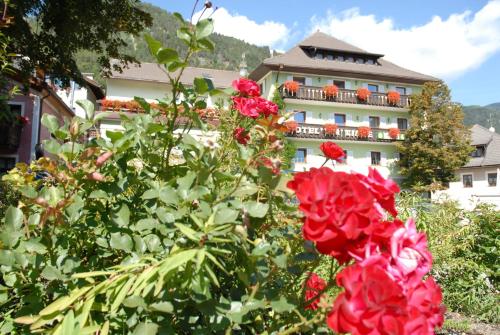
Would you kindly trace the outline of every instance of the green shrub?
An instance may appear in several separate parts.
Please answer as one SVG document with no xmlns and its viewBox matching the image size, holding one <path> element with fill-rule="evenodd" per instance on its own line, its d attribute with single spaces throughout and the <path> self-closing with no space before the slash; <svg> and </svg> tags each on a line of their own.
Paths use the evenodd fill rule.
<svg viewBox="0 0 500 335">
<path fill-rule="evenodd" d="M 443 289 L 444 299 L 445 304 L 449 310 L 461 313 L 482 320 L 492 322 L 500 322 L 500 302 L 498 297 L 499 267 L 499 253 L 500 243 L 499 239 L 500 217 L 500 212 L 495 210 L 490 206 L 482 205 L 471 211 L 461 210 L 454 201 L 440 204 L 433 204 L 418 196 L 409 193 L 402 194 L 398 200 L 399 208 L 403 216 L 408 217 L 412 216 L 417 218 L 418 228 L 426 231 L 430 250 L 433 255 L 433 268 L 431 272 Z"/>
<path fill-rule="evenodd" d="M 3 218 L 8 207 L 11 206 L 17 206 L 17 205 L 19 198 L 19 194 L 10 183 L 8 183 L 0 181 L 0 218 Z"/>
</svg>

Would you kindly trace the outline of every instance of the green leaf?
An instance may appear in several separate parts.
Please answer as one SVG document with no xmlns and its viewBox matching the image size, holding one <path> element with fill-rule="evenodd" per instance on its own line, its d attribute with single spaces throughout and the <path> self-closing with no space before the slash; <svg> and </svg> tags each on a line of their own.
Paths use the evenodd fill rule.
<svg viewBox="0 0 500 335">
<path fill-rule="evenodd" d="M 156 56 L 158 63 L 163 64 L 168 64 L 178 60 L 178 54 L 176 50 L 168 48 L 162 48 L 157 52 Z"/>
<path fill-rule="evenodd" d="M 295 305 L 288 303 L 286 299 L 283 297 L 281 297 L 280 300 L 276 301 L 271 301 L 271 306 L 276 313 L 288 312 L 292 311 L 295 307 Z"/>
<path fill-rule="evenodd" d="M 134 99 L 137 103 L 138 102 L 141 107 L 146 113 L 150 113 L 151 109 L 151 105 L 143 98 L 142 97 L 134 96 Z"/>
<path fill-rule="evenodd" d="M 60 125 L 58 120 L 55 116 L 50 114 L 44 113 L 42 117 L 41 122 L 51 133 L 53 133 L 60 128 Z"/>
<path fill-rule="evenodd" d="M 112 219 L 114 223 L 120 227 L 126 227 L 129 225 L 130 215 L 130 211 L 127 205 L 123 204 L 118 212 L 114 213 Z"/>
<path fill-rule="evenodd" d="M 52 154 L 57 155 L 58 155 L 61 149 L 61 145 L 54 139 L 49 139 L 51 140 L 47 140 L 43 141 L 43 146 L 44 150 Z"/>
<path fill-rule="evenodd" d="M 256 193 L 258 190 L 258 186 L 252 183 L 243 183 L 232 195 L 238 197 L 252 195 Z"/>
<path fill-rule="evenodd" d="M 214 51 L 215 47 L 215 46 L 213 42 L 206 38 L 198 40 L 199 45 L 200 45 L 205 49 L 210 51 Z"/>
<path fill-rule="evenodd" d="M 54 267 L 50 265 L 47 265 L 43 270 L 41 274 L 42 277 L 50 281 L 57 280 L 62 280 L 65 278 L 64 277 L 59 270 Z"/>
<path fill-rule="evenodd" d="M 161 267 L 161 271 L 165 273 L 165 274 L 172 270 L 177 268 L 186 263 L 195 257 L 198 251 L 197 249 L 189 249 L 191 250 L 186 250 L 178 252 L 177 253 L 170 256 L 163 263 Z"/>
<path fill-rule="evenodd" d="M 228 208 L 224 208 L 217 211 L 215 217 L 214 222 L 217 224 L 231 223 L 235 221 L 238 217 L 239 214 L 238 211 Z"/>
<path fill-rule="evenodd" d="M 82 99 L 84 100 L 77 100 L 76 103 L 85 111 L 86 119 L 91 121 L 92 120 L 94 119 L 95 113 L 95 108 L 94 104 L 90 101 L 86 99 Z"/>
<path fill-rule="evenodd" d="M 111 141 L 113 143 L 117 142 L 120 139 L 124 136 L 123 132 L 119 131 L 112 131 L 108 130 L 107 132 L 106 130 L 106 135 Z"/>
<path fill-rule="evenodd" d="M 39 254 L 45 254 L 47 251 L 46 246 L 34 239 L 30 239 L 30 240 L 24 242 L 23 245 L 25 248 L 27 252 L 33 252 Z"/>
<path fill-rule="evenodd" d="M 10 205 L 5 214 L 5 222 L 6 226 L 8 226 L 14 229 L 19 229 L 22 227 L 23 219 L 23 212 L 18 208 L 11 206 Z"/>
<path fill-rule="evenodd" d="M 262 218 L 266 215 L 269 208 L 269 205 L 266 203 L 261 203 L 254 201 L 250 201 L 245 203 L 244 202 L 244 207 L 248 212 L 250 216 L 258 218 Z"/>
<path fill-rule="evenodd" d="M 188 28 L 184 27 L 181 27 L 181 28 L 177 30 L 177 37 L 182 40 L 187 44 L 189 44 L 191 40 L 191 34 Z"/>
<path fill-rule="evenodd" d="M 197 237 L 198 233 L 189 227 L 186 226 L 180 223 L 175 223 L 174 225 L 187 237 L 191 240 L 195 242 L 199 242 L 201 238 Z"/>
<path fill-rule="evenodd" d="M 143 298 L 139 296 L 135 295 L 127 298 L 123 301 L 123 305 L 130 308 L 134 308 L 141 307 L 145 308 L 146 306 L 146 304 Z"/>
<path fill-rule="evenodd" d="M 157 324 L 153 323 L 140 323 L 134 330 L 133 335 L 153 335 L 157 334 L 159 328 Z"/>
<path fill-rule="evenodd" d="M 14 253 L 12 251 L 8 250 L 1 250 L 0 248 L 0 265 L 11 266 L 13 266 L 15 263 Z"/>
<path fill-rule="evenodd" d="M 196 25 L 196 36 L 197 40 L 200 40 L 205 38 L 212 34 L 214 28 L 212 19 L 204 19 L 199 21 Z"/>
<path fill-rule="evenodd" d="M 108 198 L 108 194 L 105 191 L 101 190 L 94 190 L 89 196 L 90 199 L 106 199 Z"/>
<path fill-rule="evenodd" d="M 166 204 L 170 204 L 175 205 L 177 204 L 179 200 L 178 196 L 176 192 L 172 187 L 168 186 L 166 186 L 161 189 L 159 193 L 159 197 L 161 201 L 162 201 Z"/>
<path fill-rule="evenodd" d="M 171 302 L 160 302 L 158 303 L 154 303 L 149 306 L 149 309 L 153 311 L 166 313 L 170 313 L 170 314 L 174 312 L 174 308 Z"/>
<path fill-rule="evenodd" d="M 144 37 L 145 39 L 147 44 L 151 55 L 156 56 L 157 53 L 160 48 L 162 47 L 161 42 L 160 42 L 152 37 L 151 35 L 147 34 L 146 33 Z"/>
<path fill-rule="evenodd" d="M 161 243 L 161 242 L 158 236 L 154 234 L 149 234 L 151 235 L 148 235 L 143 238 L 145 243 L 147 247 L 150 252 L 156 252 L 161 251 L 162 246 Z"/>
<path fill-rule="evenodd" d="M 183 17 L 180 13 L 176 12 L 175 13 L 174 11 L 173 16 L 178 19 L 181 24 L 184 24 L 185 22 L 184 18 Z"/>
<path fill-rule="evenodd" d="M 209 89 L 209 84 L 207 79 L 205 78 L 195 78 L 194 81 L 194 88 L 196 92 L 197 93 L 201 95 L 206 93 Z"/>
<path fill-rule="evenodd" d="M 132 250 L 133 244 L 132 240 L 130 236 L 126 234 L 116 233 L 112 233 L 111 236 L 110 242 L 110 246 L 114 249 L 123 250 L 127 252 L 129 252 Z"/>
</svg>

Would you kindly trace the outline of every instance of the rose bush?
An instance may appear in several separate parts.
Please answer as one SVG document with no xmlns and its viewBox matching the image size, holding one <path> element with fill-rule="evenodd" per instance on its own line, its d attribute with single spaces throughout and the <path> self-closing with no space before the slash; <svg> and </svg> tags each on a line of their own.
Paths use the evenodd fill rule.
<svg viewBox="0 0 500 335">
<path fill-rule="evenodd" d="M 405 224 L 397 218 L 394 199 L 399 187 L 373 170 L 367 175 L 337 172 L 324 168 L 298 173 L 291 179 L 281 172 L 284 146 L 282 133 L 287 130 L 276 104 L 259 97 L 258 85 L 244 78 L 234 82 L 232 93 L 213 90 L 204 78 L 195 78 L 191 88 L 180 84 L 180 76 L 188 61 L 152 38 L 146 37 L 151 54 L 167 70 L 172 90 L 154 106 L 139 98 L 134 99 L 144 112 L 121 116 L 123 130 L 106 132 L 106 136 L 84 141 L 88 130 L 95 129 L 105 113 L 96 114 L 90 101 L 79 101 L 88 117 L 69 120 L 61 126 L 55 117 L 46 115 L 41 122 L 54 136 L 44 144 L 50 156 L 10 171 L 4 180 L 21 193 L 20 205 L 6 209 L 0 233 L 0 333 L 100 334 L 282 334 L 318 332 L 325 322 L 335 331 L 368 334 L 374 329 L 391 334 L 426 334 L 441 323 L 440 291 L 431 279 L 423 280 L 431 261 L 423 234 L 417 232 L 411 220 Z M 209 37 L 214 27 L 209 19 L 189 24 L 177 13 L 181 26 L 177 34 L 188 47 L 187 55 L 214 49 Z M 216 120 L 199 112 L 208 109 L 206 102 L 208 95 L 226 99 L 217 109 Z M 330 270 L 321 277 L 314 272 L 321 264 L 330 264 Z M 291 191 L 295 192 L 302 218 L 291 200 Z M 336 281 L 343 292 L 337 298 L 333 294 Z M 330 158 L 339 159 L 341 153 L 336 151 Z"/>
</svg>

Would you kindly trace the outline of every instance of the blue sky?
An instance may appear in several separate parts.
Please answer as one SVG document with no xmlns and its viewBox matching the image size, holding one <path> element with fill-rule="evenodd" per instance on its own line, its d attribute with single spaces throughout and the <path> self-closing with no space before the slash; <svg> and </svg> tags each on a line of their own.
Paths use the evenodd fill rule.
<svg viewBox="0 0 500 335">
<path fill-rule="evenodd" d="M 475 104 L 484 105 L 500 101 L 500 0 L 431 0 L 401 1 L 311 0 L 307 1 L 287 0 L 248 1 L 236 0 L 216 0 L 212 3 L 219 8 L 214 15 L 216 32 L 246 40 L 251 43 L 269 46 L 280 51 L 288 49 L 314 31 L 318 29 L 370 51 L 385 54 L 387 59 L 410 69 L 443 78 L 451 88 L 454 100 L 467 105 Z M 171 1 L 151 0 L 150 2 L 171 12 L 178 11 L 186 17 L 190 16 L 194 0 L 175 0 Z"/>
</svg>

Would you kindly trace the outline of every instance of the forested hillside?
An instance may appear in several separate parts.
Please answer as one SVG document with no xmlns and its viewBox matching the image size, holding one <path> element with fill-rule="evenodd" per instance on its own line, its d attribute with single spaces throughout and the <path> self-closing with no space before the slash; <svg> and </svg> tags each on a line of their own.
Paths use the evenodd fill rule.
<svg viewBox="0 0 500 335">
<path fill-rule="evenodd" d="M 464 118 L 464 124 L 469 125 L 478 124 L 488 128 L 492 126 L 496 129 L 497 132 L 500 132 L 500 103 L 494 103 L 489 105 L 483 106 L 463 106 Z"/>
<path fill-rule="evenodd" d="M 252 45 L 238 39 L 218 34 L 214 34 L 211 39 L 215 44 L 215 52 L 211 53 L 202 53 L 189 63 L 194 66 L 233 70 L 238 70 L 241 59 L 243 53 L 245 53 L 249 71 L 255 68 L 264 59 L 270 56 L 270 51 L 268 47 L 260 47 Z M 149 29 L 145 30 L 144 33 L 149 33 L 155 38 L 161 41 L 165 46 L 176 49 L 182 56 L 186 51 L 186 46 L 176 37 L 176 33 L 179 23 L 173 15 L 165 10 L 150 4 L 145 3 L 140 6 L 153 17 L 153 26 Z M 77 57 L 78 66 L 82 72 L 90 72 L 95 74 L 98 81 L 102 82 L 99 75 L 100 69 L 96 61 L 97 55 L 91 52 L 80 52 Z M 128 49 L 130 54 L 141 61 L 148 62 L 152 61 L 146 44 L 143 38 L 136 38 L 130 36 Z"/>
</svg>

